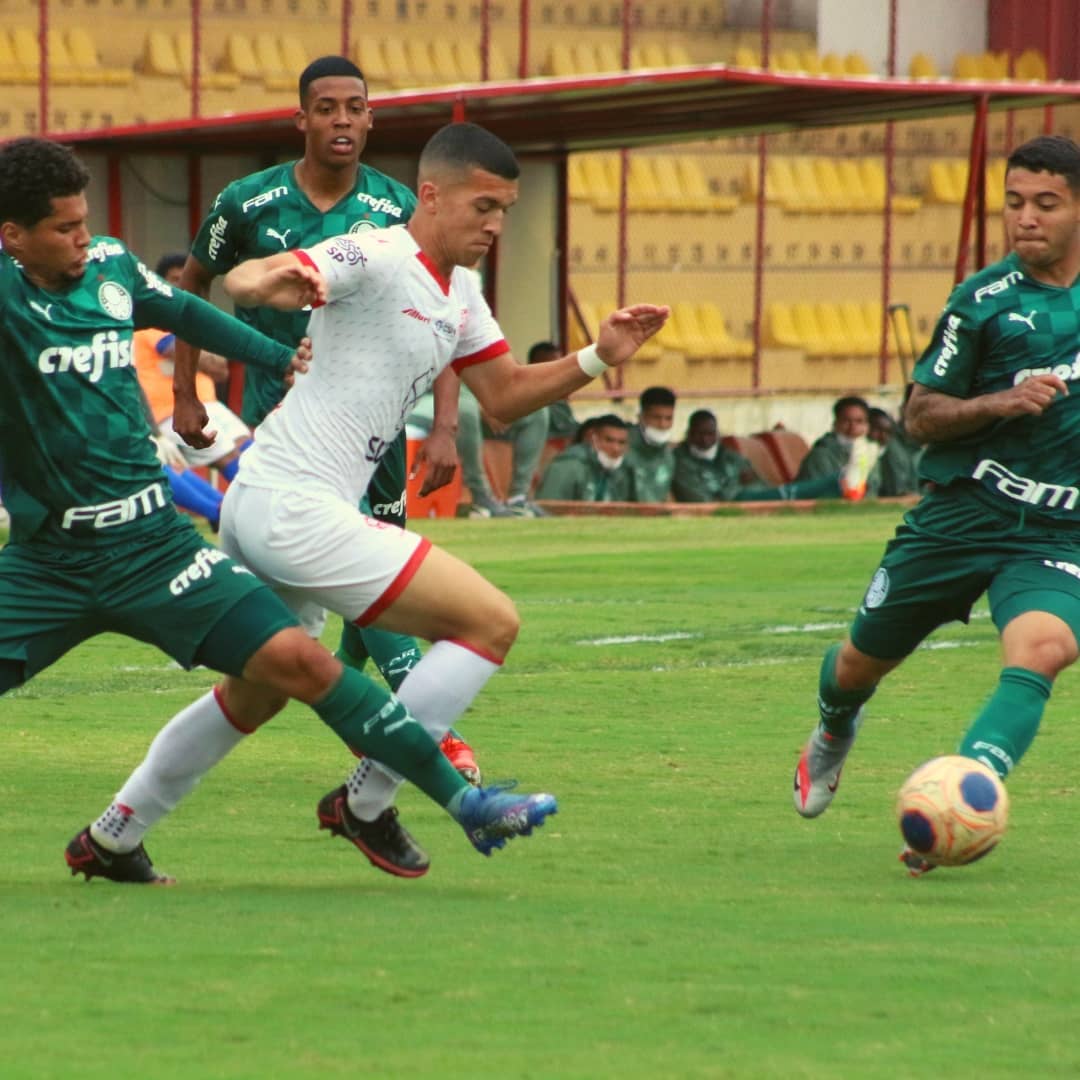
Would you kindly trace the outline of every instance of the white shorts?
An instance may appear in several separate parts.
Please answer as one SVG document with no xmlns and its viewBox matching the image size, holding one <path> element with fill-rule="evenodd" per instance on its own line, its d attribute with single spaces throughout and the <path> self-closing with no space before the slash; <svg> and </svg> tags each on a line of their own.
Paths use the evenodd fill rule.
<svg viewBox="0 0 1080 1080">
<path fill-rule="evenodd" d="M 203 402 L 208 415 L 208 428 L 217 431 L 217 436 L 210 446 L 200 449 L 189 446 L 173 430 L 171 417 L 164 419 L 159 426 L 162 432 L 177 444 L 188 464 L 195 467 L 211 466 L 234 451 L 238 442 L 251 438 L 251 431 L 240 418 L 219 401 Z"/>
<path fill-rule="evenodd" d="M 367 516 L 341 498 L 327 494 L 310 495 L 259 488 L 233 482 L 226 493 L 221 513 L 220 546 L 273 588 L 313 638 L 322 635 L 327 609 L 360 626 L 369 625 L 405 588 L 429 551 L 431 542 L 417 534 Z"/>
</svg>

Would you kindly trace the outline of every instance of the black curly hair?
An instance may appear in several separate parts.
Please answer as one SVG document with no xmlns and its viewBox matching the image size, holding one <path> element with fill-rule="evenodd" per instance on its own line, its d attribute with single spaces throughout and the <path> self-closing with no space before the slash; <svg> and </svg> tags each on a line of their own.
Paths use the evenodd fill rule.
<svg viewBox="0 0 1080 1080">
<path fill-rule="evenodd" d="M 1046 172 L 1062 176 L 1073 193 L 1080 193 L 1080 146 L 1067 137 L 1055 135 L 1042 135 L 1031 139 L 1015 149 L 1007 159 L 1007 169 L 1022 168 L 1034 172 Z"/>
<path fill-rule="evenodd" d="M 11 222 L 29 228 L 53 213 L 52 200 L 81 194 L 89 184 L 90 174 L 70 148 L 46 139 L 35 137 L 20 137 L 0 145 L 0 223 Z"/>
</svg>

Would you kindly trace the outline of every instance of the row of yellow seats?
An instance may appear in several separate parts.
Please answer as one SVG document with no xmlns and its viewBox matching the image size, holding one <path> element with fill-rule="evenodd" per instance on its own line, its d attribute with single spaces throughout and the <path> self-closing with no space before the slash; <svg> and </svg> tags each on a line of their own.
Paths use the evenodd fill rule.
<svg viewBox="0 0 1080 1080">
<path fill-rule="evenodd" d="M 659 333 L 639 350 L 638 358 L 647 362 L 659 359 L 663 356 L 675 354 L 692 362 L 710 360 L 752 358 L 754 351 L 753 342 L 732 336 L 725 317 L 717 304 L 711 301 L 698 302 L 680 301 L 673 304 L 671 317 Z M 570 342 L 576 348 L 595 339 L 600 320 L 616 309 L 613 301 L 594 305 L 585 301 L 578 301 L 578 308 L 585 323 L 584 328 L 577 323 L 573 309 L 569 312 Z"/>
<path fill-rule="evenodd" d="M 636 211 L 710 212 L 732 212 L 738 204 L 737 198 L 713 191 L 699 159 L 692 155 L 644 155 L 635 153 L 628 155 L 627 200 L 629 208 Z M 618 208 L 620 187 L 620 161 L 618 153 L 583 153 L 568 157 L 568 187 L 570 199 L 587 201 L 598 210 L 611 211 Z"/>
<path fill-rule="evenodd" d="M 223 54 L 218 57 L 210 57 L 204 52 L 200 65 L 200 85 L 208 89 L 229 90 L 237 88 L 243 80 L 261 81 L 268 90 L 296 90 L 299 73 L 311 60 L 299 39 L 292 35 L 277 35 L 262 31 L 251 37 L 235 32 L 226 35 Z M 147 75 L 182 79 L 186 84 L 190 84 L 193 62 L 192 36 L 189 30 L 170 31 L 156 28 L 148 33 L 139 65 L 141 71 Z"/>
<path fill-rule="evenodd" d="M 941 204 L 956 205 L 963 203 L 966 193 L 969 174 L 969 162 L 965 159 L 936 159 L 930 163 L 926 193 L 927 201 Z M 987 165 L 985 186 L 987 210 L 1000 213 L 1004 205 L 1004 191 L 1006 164 L 1005 159 L 999 159 Z"/>
<path fill-rule="evenodd" d="M 961 53 L 955 56 L 952 73 L 954 78 L 960 80 L 1004 81 L 1009 79 L 1009 53 L 1005 51 L 976 54 Z M 1012 79 L 1024 81 L 1045 81 L 1047 77 L 1047 65 L 1044 55 L 1038 50 L 1032 48 L 1023 51 L 1014 59 Z"/>
<path fill-rule="evenodd" d="M 884 165 L 878 157 L 861 159 L 768 155 L 766 169 L 766 200 L 792 212 L 880 212 L 884 209 L 887 183 Z M 756 199 L 758 190 L 758 160 L 752 157 L 748 159 L 745 197 L 750 200 Z M 921 200 L 913 196 L 893 193 L 892 208 L 896 213 L 912 213 L 921 206 Z"/>
<path fill-rule="evenodd" d="M 773 302 L 768 305 L 765 334 L 768 345 L 800 349 L 810 355 L 829 357 L 866 357 L 879 355 L 882 320 L 882 305 L 877 301 L 862 302 L 850 301 L 813 303 L 802 301 L 793 303 Z M 891 323 L 888 328 L 888 351 L 895 356 L 897 344 Z M 911 355 L 911 344 L 905 328 L 900 330 L 903 339 L 900 343 L 905 355 Z"/>
<path fill-rule="evenodd" d="M 354 43 L 352 55 L 368 81 L 369 88 L 397 88 L 479 82 L 481 78 L 481 54 L 479 44 L 475 39 L 442 37 L 429 40 L 415 37 L 394 36 L 382 38 L 366 36 Z M 488 79 L 498 81 L 515 78 L 515 72 L 499 43 L 491 39 L 488 56 Z"/>
<path fill-rule="evenodd" d="M 50 78 L 56 85 L 123 86 L 133 82 L 133 70 L 124 68 L 106 67 L 101 62 L 98 50 L 89 31 L 82 27 L 52 28 L 47 31 L 48 67 Z M 8 85 L 36 85 L 39 80 L 41 55 L 37 31 L 28 26 L 0 29 L 0 83 Z"/>
<path fill-rule="evenodd" d="M 561 77 L 620 71 L 624 69 L 619 49 L 610 41 L 591 42 L 579 41 L 571 44 L 557 43 L 552 45 L 542 69 L 544 74 Z M 662 68 L 692 66 L 693 61 L 685 47 L 679 43 L 665 43 L 656 41 L 633 45 L 630 50 L 629 69 Z"/>
<path fill-rule="evenodd" d="M 833 52 L 821 55 L 812 49 L 797 50 L 787 48 L 778 50 L 770 56 L 768 69 L 776 72 L 809 74 L 837 78 L 868 76 L 873 73 L 865 57 L 859 52 L 850 52 L 843 56 Z M 741 68 L 758 68 L 762 67 L 760 51 L 746 45 L 736 48 L 734 56 L 734 65 Z"/>
</svg>

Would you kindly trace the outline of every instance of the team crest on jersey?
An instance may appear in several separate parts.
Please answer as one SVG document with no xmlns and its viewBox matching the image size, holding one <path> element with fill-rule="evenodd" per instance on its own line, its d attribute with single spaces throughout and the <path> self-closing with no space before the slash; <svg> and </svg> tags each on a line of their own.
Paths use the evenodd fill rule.
<svg viewBox="0 0 1080 1080">
<path fill-rule="evenodd" d="M 356 235 L 368 231 L 376 230 L 379 226 L 372 221 L 365 219 L 354 223 L 348 230 L 349 234 Z"/>
<path fill-rule="evenodd" d="M 133 309 L 132 297 L 124 287 L 113 281 L 105 281 L 98 290 L 98 300 L 102 310 L 118 321 L 125 321 L 131 317 Z"/>
</svg>

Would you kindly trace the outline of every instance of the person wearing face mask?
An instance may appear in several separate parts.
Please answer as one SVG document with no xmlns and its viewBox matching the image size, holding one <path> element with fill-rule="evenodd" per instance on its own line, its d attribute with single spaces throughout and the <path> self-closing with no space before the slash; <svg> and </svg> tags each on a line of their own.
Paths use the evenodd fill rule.
<svg viewBox="0 0 1080 1080">
<path fill-rule="evenodd" d="M 589 432 L 581 441 L 570 446 L 550 462 L 536 492 L 537 499 L 596 502 L 635 501 L 634 476 L 626 461 L 629 435 L 626 423 L 617 415 L 607 414 L 589 421 Z"/>
<path fill-rule="evenodd" d="M 844 497 L 854 500 L 879 494 L 880 472 L 876 464 L 882 447 L 868 438 L 870 427 L 870 407 L 862 397 L 846 396 L 835 401 L 833 408 L 834 423 L 831 430 L 816 440 L 800 467 L 795 481 L 818 479 L 827 476 L 841 474 L 841 485 Z"/>
<path fill-rule="evenodd" d="M 639 399 L 639 423 L 631 429 L 627 463 L 634 475 L 635 497 L 638 502 L 665 502 L 671 498 L 671 484 L 674 473 L 674 453 L 671 445 L 676 399 L 675 394 L 667 387 L 653 386 L 643 391 Z"/>
<path fill-rule="evenodd" d="M 747 459 L 722 444 L 715 415 L 710 410 L 698 410 L 690 416 L 685 440 L 673 449 L 675 463 L 672 484 L 673 497 L 680 502 L 754 501 L 829 498 L 838 498 L 842 494 L 839 471 L 822 477 L 775 486 L 765 485 Z"/>
</svg>

